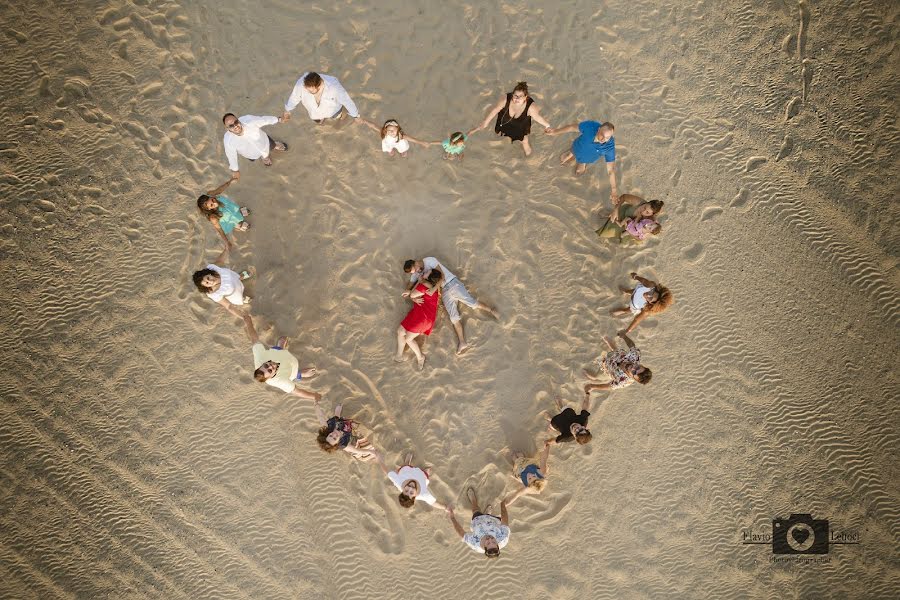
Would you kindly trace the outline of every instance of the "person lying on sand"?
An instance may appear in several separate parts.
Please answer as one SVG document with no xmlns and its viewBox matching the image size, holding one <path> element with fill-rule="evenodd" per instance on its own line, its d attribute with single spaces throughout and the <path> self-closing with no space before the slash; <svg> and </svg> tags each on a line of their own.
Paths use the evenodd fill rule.
<svg viewBox="0 0 900 600">
<path fill-rule="evenodd" d="M 602 157 L 605 161 L 611 189 L 611 200 L 614 205 L 618 203 L 618 195 L 615 171 L 615 152 L 614 125 L 609 122 L 601 122 L 589 120 L 571 124 L 546 132 L 551 135 L 573 132 L 579 132 L 579 136 L 574 140 L 571 149 L 562 154 L 560 158 L 561 164 L 565 164 L 575 159 L 575 176 L 583 174 L 587 165 L 595 163 Z"/>
<path fill-rule="evenodd" d="M 438 142 L 427 142 L 419 140 L 409 135 L 404 131 L 396 120 L 392 119 L 387 120 L 380 128 L 372 122 L 360 117 L 359 122 L 380 133 L 382 152 L 393 158 L 396 152 L 401 158 L 406 158 L 410 147 L 410 143 L 415 143 L 425 148 Z"/>
<path fill-rule="evenodd" d="M 223 117 L 223 123 L 226 129 L 223 140 L 226 155 L 232 174 L 231 178 L 234 182 L 240 179 L 238 155 L 253 161 L 261 158 L 264 165 L 268 167 L 272 165 L 272 161 L 269 155 L 271 150 L 284 151 L 289 150 L 286 143 L 273 140 L 261 127 L 283 122 L 282 118 L 273 116 L 263 116 L 245 115 L 239 118 L 231 113 L 226 113 Z"/>
<path fill-rule="evenodd" d="M 594 231 L 600 238 L 613 240 L 621 242 L 625 229 L 625 225 L 632 219 L 655 219 L 664 207 L 664 202 L 659 200 L 646 201 L 641 197 L 631 194 L 623 194 L 619 199 L 619 203 L 613 208 L 613 212 L 601 228 Z"/>
<path fill-rule="evenodd" d="M 592 435 L 587 426 L 590 415 L 590 395 L 586 394 L 582 403 L 580 413 L 576 414 L 574 410 L 570 407 L 563 408 L 562 400 L 557 397 L 555 401 L 559 413 L 548 420 L 549 422 L 548 429 L 552 431 L 558 431 L 559 435 L 546 441 L 545 444 L 556 444 L 575 441 L 582 445 L 591 441 Z"/>
<path fill-rule="evenodd" d="M 256 381 L 278 388 L 284 392 L 306 399 L 312 399 L 317 402 L 322 398 L 321 394 L 298 387 L 297 384 L 304 379 L 309 379 L 316 376 L 317 370 L 314 365 L 301 370 L 298 359 L 287 350 L 288 339 L 284 337 L 280 338 L 275 346 L 268 347 L 260 341 L 251 318 L 248 314 L 244 319 L 246 331 L 251 342 L 255 369 L 254 374 Z"/>
<path fill-rule="evenodd" d="M 485 311 L 492 315 L 495 319 L 499 319 L 499 313 L 492 307 L 475 299 L 468 291 L 460 280 L 434 257 L 427 257 L 420 260 L 407 259 L 404 264 L 404 272 L 410 275 L 406 295 L 421 278 L 428 276 L 433 269 L 439 268 L 443 272 L 442 295 L 442 301 L 458 338 L 457 355 L 463 354 L 469 347 L 465 335 L 458 306 L 458 301 L 472 308 Z"/>
<path fill-rule="evenodd" d="M 360 436 L 360 426 L 358 422 L 341 417 L 342 405 L 338 404 L 335 408 L 333 416 L 326 419 L 317 399 L 315 406 L 317 417 L 321 426 L 318 431 L 317 442 L 320 449 L 327 453 L 331 453 L 342 450 L 359 460 L 366 461 L 371 460 L 376 456 L 376 452 L 367 438 Z"/>
<path fill-rule="evenodd" d="M 466 493 L 473 512 L 471 523 L 471 532 L 467 534 L 456 518 L 452 505 L 447 507 L 447 512 L 454 529 L 466 545 L 476 552 L 483 553 L 489 558 L 495 558 L 499 556 L 500 550 L 508 544 L 510 535 L 509 520 L 506 501 L 501 502 L 500 508 L 501 512 L 500 517 L 480 512 L 476 492 L 470 486 Z M 485 507 L 489 514 L 491 506 Z"/>
<path fill-rule="evenodd" d="M 647 317 L 664 311 L 675 302 L 673 295 L 669 289 L 649 279 L 640 276 L 635 272 L 631 272 L 631 279 L 639 283 L 632 289 L 619 286 L 620 291 L 630 296 L 629 305 L 612 309 L 611 316 L 621 317 L 631 314 L 635 316 L 628 327 L 619 333 L 629 334 L 643 320 Z"/>
<path fill-rule="evenodd" d="M 413 454 L 409 453 L 406 457 L 404 463 L 395 470 L 390 470 L 385 464 L 381 453 L 373 452 L 374 457 L 385 474 L 400 492 L 398 499 L 400 505 L 405 508 L 411 508 L 419 500 L 442 510 L 446 510 L 446 506 L 439 502 L 428 489 L 431 472 L 430 468 L 421 468 L 412 466 Z"/>
<path fill-rule="evenodd" d="M 504 502 L 510 507 L 522 494 L 539 494 L 546 485 L 549 473 L 548 464 L 551 443 L 547 440 L 537 461 L 526 457 L 524 453 L 519 451 L 515 452 L 512 457 L 512 473 L 514 478 L 521 483 L 517 490 L 505 498 Z"/>
<path fill-rule="evenodd" d="M 423 370 L 425 362 L 425 357 L 415 340 L 421 333 L 429 337 L 437 318 L 438 308 L 443 272 L 439 269 L 433 269 L 426 277 L 419 279 L 414 289 L 404 292 L 404 296 L 410 298 L 414 304 L 397 329 L 397 350 L 394 360 L 398 362 L 404 362 L 403 353 L 407 345 L 416 356 L 418 370 Z"/>
<path fill-rule="evenodd" d="M 229 249 L 227 246 L 218 257 L 204 268 L 193 273 L 192 280 L 198 291 L 205 294 L 213 301 L 218 303 L 230 313 L 240 318 L 244 318 L 244 313 L 234 309 L 233 306 L 241 306 L 250 302 L 250 298 L 244 295 L 244 286 L 242 281 L 251 275 L 245 271 L 241 274 L 224 267 L 229 255 Z"/>
<path fill-rule="evenodd" d="M 354 121 L 360 116 L 357 107 L 337 78 L 329 75 L 319 74 L 315 72 L 305 72 L 297 81 L 288 99 L 285 104 L 282 118 L 285 122 L 291 118 L 291 112 L 298 104 L 302 104 L 307 111 L 309 116 L 315 123 L 320 124 L 326 119 L 342 119 L 344 107 Z"/>
<path fill-rule="evenodd" d="M 469 136 L 488 127 L 490 123 L 496 117 L 494 132 L 499 136 L 509 138 L 511 142 L 521 141 L 525 157 L 532 155 L 532 148 L 530 144 L 529 137 L 533 120 L 544 126 L 545 131 L 549 133 L 552 129 L 550 125 L 540 114 L 538 107 L 529 95 L 527 83 L 523 81 L 517 83 L 513 91 L 502 95 L 496 104 L 491 107 L 482 123 L 468 132 Z"/>
<path fill-rule="evenodd" d="M 627 343 L 628 350 L 617 349 L 607 337 L 603 338 L 610 350 L 603 356 L 597 359 L 601 372 L 605 373 L 610 380 L 604 383 L 591 383 L 584 386 L 586 400 L 592 391 L 606 391 L 626 387 L 636 382 L 647 385 L 650 381 L 652 374 L 649 368 L 642 365 L 640 350 L 636 348 L 632 340 L 626 334 L 620 334 L 621 338 Z M 595 374 L 591 374 L 586 369 L 584 373 L 587 378 L 593 381 L 601 381 Z"/>
<path fill-rule="evenodd" d="M 228 237 L 234 230 L 245 231 L 251 226 L 244 218 L 250 214 L 249 208 L 239 206 L 222 193 L 234 181 L 230 179 L 220 186 L 199 196 L 197 202 L 198 209 L 205 218 L 210 221 L 218 234 L 223 240 L 227 248 L 233 248 L 233 243 Z"/>
</svg>

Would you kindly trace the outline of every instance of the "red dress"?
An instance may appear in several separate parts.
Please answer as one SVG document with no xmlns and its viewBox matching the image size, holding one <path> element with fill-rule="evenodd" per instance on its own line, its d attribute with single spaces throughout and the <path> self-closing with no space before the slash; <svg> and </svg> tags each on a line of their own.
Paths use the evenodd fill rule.
<svg viewBox="0 0 900 600">
<path fill-rule="evenodd" d="M 421 305 L 415 303 L 401 323 L 402 327 L 410 332 L 425 334 L 426 336 L 430 334 L 436 320 L 439 301 L 440 289 L 431 295 L 426 294 L 422 296 L 423 302 Z M 414 288 L 418 291 L 424 292 L 428 289 L 421 283 Z"/>
</svg>

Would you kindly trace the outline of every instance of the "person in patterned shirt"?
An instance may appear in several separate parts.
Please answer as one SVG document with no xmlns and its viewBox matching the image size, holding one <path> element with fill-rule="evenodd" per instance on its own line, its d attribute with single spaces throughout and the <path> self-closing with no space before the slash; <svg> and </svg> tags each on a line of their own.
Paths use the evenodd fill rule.
<svg viewBox="0 0 900 600">
<path fill-rule="evenodd" d="M 641 364 L 641 353 L 632 340 L 624 332 L 619 335 L 625 342 L 628 349 L 619 349 L 607 338 L 603 338 L 610 350 L 598 360 L 601 370 L 596 374 L 592 374 L 585 369 L 584 375 L 593 382 L 601 381 L 597 376 L 601 371 L 609 377 L 609 382 L 599 383 L 589 383 L 584 386 L 585 396 L 588 397 L 592 391 L 606 391 L 625 387 L 635 382 L 646 384 L 650 382 L 652 374 L 650 369 Z"/>
<path fill-rule="evenodd" d="M 466 492 L 467 498 L 470 502 L 473 513 L 471 523 L 472 531 L 467 534 L 456 518 L 452 505 L 446 509 L 452 525 L 462 541 L 474 551 L 484 554 L 489 558 L 495 558 L 499 556 L 501 548 L 506 547 L 510 535 L 509 520 L 506 501 L 502 501 L 500 506 L 501 514 L 500 518 L 490 514 L 490 505 L 486 509 L 489 513 L 481 513 L 475 491 L 470 486 Z"/>
</svg>

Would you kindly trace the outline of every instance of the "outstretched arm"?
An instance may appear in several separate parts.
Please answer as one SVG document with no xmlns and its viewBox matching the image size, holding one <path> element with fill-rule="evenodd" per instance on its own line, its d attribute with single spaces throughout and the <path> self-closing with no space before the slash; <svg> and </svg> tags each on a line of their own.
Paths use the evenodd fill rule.
<svg viewBox="0 0 900 600">
<path fill-rule="evenodd" d="M 614 160 L 613 162 L 607 162 L 606 166 L 609 178 L 611 190 L 611 194 L 610 197 L 613 205 L 617 205 L 619 202 L 619 198 L 616 180 L 615 167 L 616 164 Z"/>
<path fill-rule="evenodd" d="M 510 505 L 518 499 L 522 495 L 529 489 L 521 485 L 517 490 L 506 497 L 503 501 L 506 505 Z"/>
<path fill-rule="evenodd" d="M 205 193 L 209 196 L 216 196 L 222 193 L 229 187 L 233 180 L 229 179 L 222 184 L 218 187 Z"/>
<path fill-rule="evenodd" d="M 634 317 L 632 321 L 627 328 L 620 333 L 620 335 L 626 335 L 630 333 L 642 320 L 646 318 L 647 314 L 646 308 Z"/>
<path fill-rule="evenodd" d="M 294 389 L 292 392 L 292 394 L 298 397 L 306 399 L 311 399 L 317 401 L 321 399 L 321 394 L 316 392 L 312 392 L 312 391 L 301 388 L 295 385 Z"/>
<path fill-rule="evenodd" d="M 335 96 L 338 101 L 345 107 L 350 117 L 357 119 L 360 115 L 356 105 L 346 90 L 342 85 L 338 85 Z"/>
<path fill-rule="evenodd" d="M 245 314 L 235 309 L 231 304 L 231 303 L 223 298 L 217 302 L 227 311 L 236 317 L 243 319 Z"/>
<path fill-rule="evenodd" d="M 550 444 L 545 443 L 543 451 L 540 456 L 539 469 L 544 476 L 546 477 L 548 473 L 548 461 L 550 450 Z"/>
<path fill-rule="evenodd" d="M 252 345 L 254 345 L 260 341 L 252 320 L 252 318 L 249 314 L 245 314 L 243 317 L 245 329 Z"/>
<path fill-rule="evenodd" d="M 386 476 L 391 472 L 385 464 L 382 454 L 379 452 L 373 452 L 372 454 L 383 472 Z"/>
<path fill-rule="evenodd" d="M 232 244 L 225 233 L 220 224 L 218 218 L 213 218 L 209 220 L 213 225 L 217 232 L 217 233 L 225 243 L 225 248 L 231 250 Z"/>
<path fill-rule="evenodd" d="M 546 133 L 550 135 L 556 135 L 564 133 L 577 132 L 579 131 L 578 127 L 578 123 L 573 123 L 554 129 L 552 129 Z"/>
<path fill-rule="evenodd" d="M 633 349 L 635 346 L 634 342 L 624 333 L 622 333 L 618 336 L 620 337 L 624 340 L 629 349 Z"/>
<path fill-rule="evenodd" d="M 327 420 L 322 409 L 318 400 L 315 400 L 315 411 L 319 422 L 321 426 L 327 426 Z"/>
<path fill-rule="evenodd" d="M 507 509 L 507 503 L 503 500 L 500 507 L 501 509 L 501 524 L 509 526 L 509 517 Z"/>
<path fill-rule="evenodd" d="M 439 142 L 428 142 L 420 140 L 409 135 L 404 132 L 404 139 L 408 140 L 409 142 L 417 144 L 423 147 L 427 147 L 436 143 L 441 143 Z"/>
<path fill-rule="evenodd" d="M 582 411 L 589 411 L 590 409 L 590 396 L 586 395 L 582 403 L 581 408 Z M 554 442 L 555 444 L 555 439 Z"/>
<path fill-rule="evenodd" d="M 482 123 L 468 132 L 468 135 L 472 135 L 475 132 L 486 128 L 501 109 L 502 110 L 506 103 L 506 97 L 504 94 L 499 101 L 490 109 Z"/>
<path fill-rule="evenodd" d="M 362 124 L 379 133 L 381 133 L 381 128 L 374 123 L 362 117 L 358 117 L 358 121 Z"/>
<path fill-rule="evenodd" d="M 637 281 L 643 285 L 647 287 L 656 287 L 657 283 L 653 281 L 638 275 L 635 271 L 630 274 L 632 279 Z"/>
<path fill-rule="evenodd" d="M 539 110 L 536 104 L 532 103 L 530 107 L 528 113 L 531 118 L 535 121 L 544 126 L 546 133 L 552 130 L 551 125 L 544 119 Z"/>
<path fill-rule="evenodd" d="M 225 267 L 224 262 L 225 263 L 228 257 L 230 249 L 227 246 L 213 262 L 216 266 Z"/>
<path fill-rule="evenodd" d="M 455 530 L 461 539 L 465 537 L 465 531 L 460 524 L 456 518 L 454 512 L 452 508 L 448 507 L 447 510 L 448 516 Z"/>
</svg>

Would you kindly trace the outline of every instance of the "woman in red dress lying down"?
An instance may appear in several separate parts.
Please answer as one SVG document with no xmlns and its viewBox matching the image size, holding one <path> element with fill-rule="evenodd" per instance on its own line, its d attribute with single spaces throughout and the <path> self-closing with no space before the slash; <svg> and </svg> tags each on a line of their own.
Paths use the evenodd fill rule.
<svg viewBox="0 0 900 600">
<path fill-rule="evenodd" d="M 442 269 L 433 269 L 427 277 L 422 279 L 409 294 L 409 298 L 413 301 L 414 305 L 398 327 L 397 332 L 398 349 L 394 360 L 398 362 L 404 362 L 403 353 L 406 346 L 410 348 L 416 356 L 418 369 L 422 370 L 426 359 L 414 339 L 421 334 L 430 335 L 436 320 L 440 296 L 440 289 L 442 282 Z"/>
</svg>

